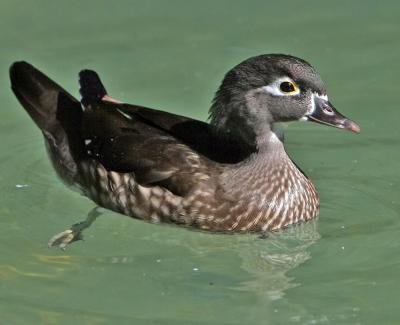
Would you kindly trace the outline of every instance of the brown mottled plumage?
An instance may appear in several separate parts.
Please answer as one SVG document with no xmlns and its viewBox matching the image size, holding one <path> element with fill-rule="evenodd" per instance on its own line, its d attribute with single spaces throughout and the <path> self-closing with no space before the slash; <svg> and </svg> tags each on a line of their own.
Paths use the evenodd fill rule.
<svg viewBox="0 0 400 325">
<path fill-rule="evenodd" d="M 355 123 L 339 114 L 328 100 L 323 83 L 316 71 L 306 62 L 293 56 L 272 54 L 250 58 L 229 71 L 215 97 L 210 112 L 211 124 L 164 112 L 118 102 L 110 98 L 96 73 L 86 69 L 80 73 L 82 105 L 64 90 L 35 68 L 24 62 L 15 63 L 10 70 L 12 89 L 21 103 L 42 131 L 45 138 L 50 157 L 57 172 L 64 182 L 74 186 L 98 205 L 133 217 L 154 222 L 169 222 L 214 231 L 265 231 L 277 229 L 313 218 L 317 215 L 319 202 L 317 193 L 311 181 L 299 170 L 286 153 L 282 142 L 273 129 L 274 122 L 298 120 L 310 120 L 358 132 L 359 128 Z M 94 220 L 97 215 L 93 212 L 86 222 L 74 226 L 69 230 L 54 237 L 49 244 L 63 247 L 80 236 L 80 232 Z"/>
</svg>

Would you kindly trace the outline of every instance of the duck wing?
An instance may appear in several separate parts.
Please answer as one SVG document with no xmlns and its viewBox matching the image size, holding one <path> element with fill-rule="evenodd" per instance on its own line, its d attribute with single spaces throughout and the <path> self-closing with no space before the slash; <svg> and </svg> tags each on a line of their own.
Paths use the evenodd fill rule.
<svg viewBox="0 0 400 325">
<path fill-rule="evenodd" d="M 213 150 L 209 148 L 205 151 L 199 152 L 196 148 L 206 148 L 204 140 L 207 138 L 209 126 L 205 123 L 195 121 L 188 123 L 187 121 L 181 122 L 181 118 L 177 117 L 175 123 L 170 122 L 175 118 L 168 113 L 159 112 L 157 118 L 161 121 L 145 119 L 140 113 L 136 113 L 135 109 L 141 112 L 148 110 L 152 113 L 149 109 L 128 105 L 101 103 L 89 105 L 84 111 L 81 131 L 88 155 L 102 164 L 106 169 L 126 173 L 134 173 L 136 179 L 141 185 L 159 184 L 176 193 L 183 194 L 200 181 L 207 179 L 220 172 L 223 164 L 211 159 Z M 195 132 L 194 124 L 206 137 L 194 139 L 189 137 L 190 131 Z M 173 131 L 175 125 L 179 133 Z M 168 129 L 166 123 L 172 123 Z"/>
<path fill-rule="evenodd" d="M 191 189 L 193 185 L 217 175 L 222 171 L 225 164 L 234 162 L 239 159 L 238 154 L 231 150 L 227 144 L 222 145 L 215 137 L 209 124 L 182 116 L 138 106 L 119 103 L 106 95 L 105 89 L 95 72 L 88 70 L 83 70 L 80 75 L 82 103 L 85 108 L 83 114 L 81 129 L 88 155 L 102 164 L 106 169 L 119 172 L 134 173 L 137 181 L 142 185 L 157 184 L 163 186 L 177 194 L 183 195 Z M 86 84 L 90 78 L 89 88 Z"/>
</svg>

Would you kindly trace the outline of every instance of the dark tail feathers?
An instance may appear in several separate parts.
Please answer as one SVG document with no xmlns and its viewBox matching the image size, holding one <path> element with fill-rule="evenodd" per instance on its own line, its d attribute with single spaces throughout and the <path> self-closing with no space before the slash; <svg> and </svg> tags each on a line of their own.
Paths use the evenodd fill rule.
<svg viewBox="0 0 400 325">
<path fill-rule="evenodd" d="M 81 101 L 84 106 L 90 105 L 92 103 L 96 102 L 100 100 L 107 95 L 106 90 L 101 81 L 98 75 L 95 71 L 91 70 L 83 70 L 79 73 L 80 93 L 82 97 Z"/>
<path fill-rule="evenodd" d="M 74 179 L 76 174 L 76 162 L 83 154 L 83 143 L 80 133 L 80 129 L 82 114 L 82 110 L 79 102 L 72 96 L 57 84 L 41 72 L 26 62 L 15 62 L 10 68 L 11 88 L 19 101 L 36 124 L 42 131 L 47 141 L 50 158 L 60 177 L 68 183 L 74 183 Z"/>
</svg>

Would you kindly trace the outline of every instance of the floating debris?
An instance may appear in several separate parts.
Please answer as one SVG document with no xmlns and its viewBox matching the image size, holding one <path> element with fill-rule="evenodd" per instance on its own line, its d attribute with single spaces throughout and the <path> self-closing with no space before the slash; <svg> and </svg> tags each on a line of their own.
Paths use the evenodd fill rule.
<svg viewBox="0 0 400 325">
<path fill-rule="evenodd" d="M 30 186 L 27 184 L 16 184 L 15 187 L 18 188 L 26 188 Z"/>
</svg>

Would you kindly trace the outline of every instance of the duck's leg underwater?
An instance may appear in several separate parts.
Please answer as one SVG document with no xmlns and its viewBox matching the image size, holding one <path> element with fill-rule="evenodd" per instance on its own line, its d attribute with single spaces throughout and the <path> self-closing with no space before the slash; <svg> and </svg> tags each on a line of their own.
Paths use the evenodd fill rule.
<svg viewBox="0 0 400 325">
<path fill-rule="evenodd" d="M 64 250 L 70 244 L 75 241 L 82 240 L 83 238 L 82 231 L 90 227 L 93 222 L 102 214 L 104 213 L 104 209 L 99 207 L 95 207 L 88 213 L 87 217 L 84 221 L 77 223 L 73 225 L 68 229 L 53 236 L 48 242 L 48 248 L 54 247 L 58 247 Z"/>
</svg>

